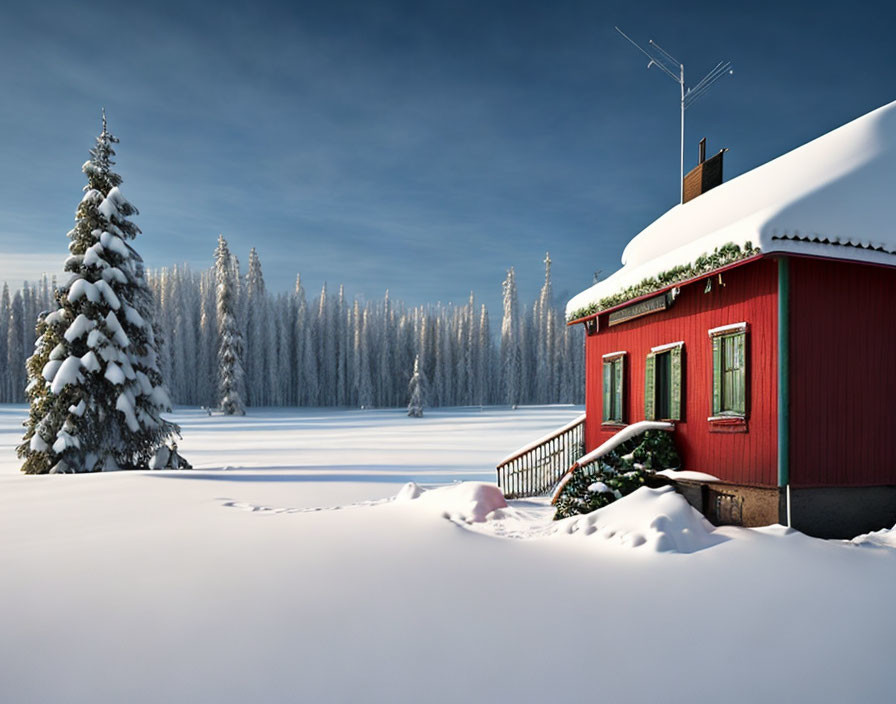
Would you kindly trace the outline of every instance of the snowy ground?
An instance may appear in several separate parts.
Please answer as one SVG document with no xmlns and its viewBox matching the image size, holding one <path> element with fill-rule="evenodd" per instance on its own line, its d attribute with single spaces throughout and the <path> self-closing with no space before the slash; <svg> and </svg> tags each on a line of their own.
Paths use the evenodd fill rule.
<svg viewBox="0 0 896 704">
<path fill-rule="evenodd" d="M 184 427 L 183 452 L 199 469 L 189 472 L 20 477 L 13 450 L 25 408 L 0 405 L 0 700 L 13 702 L 206 701 L 536 702 L 587 699 L 606 702 L 772 701 L 890 702 L 896 699 L 892 670 L 896 616 L 891 594 L 896 575 L 892 533 L 874 534 L 861 545 L 813 539 L 781 529 L 711 529 L 673 493 L 645 490 L 590 516 L 552 524 L 543 502 L 503 502 L 489 487 L 474 483 L 433 488 L 448 481 L 492 480 L 495 459 L 580 413 L 580 408 L 429 411 L 423 420 L 407 419 L 400 411 L 260 411 L 239 420 L 186 411 L 175 417 Z M 411 479 L 428 491 L 402 486 Z"/>
</svg>

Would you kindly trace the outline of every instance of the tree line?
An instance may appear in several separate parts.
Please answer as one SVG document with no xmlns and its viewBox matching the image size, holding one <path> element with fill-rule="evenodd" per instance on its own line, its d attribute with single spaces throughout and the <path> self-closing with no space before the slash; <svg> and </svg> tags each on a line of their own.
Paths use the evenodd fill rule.
<svg viewBox="0 0 896 704">
<path fill-rule="evenodd" d="M 421 377 L 426 380 L 425 404 L 431 406 L 550 403 L 581 403 L 584 395 L 583 342 L 580 331 L 565 328 L 562 310 L 553 302 L 550 257 L 545 260 L 545 282 L 536 300 L 526 307 L 519 302 L 514 271 L 511 267 L 503 284 L 503 313 L 498 336 L 494 334 L 486 305 L 477 305 L 473 293 L 463 305 L 439 304 L 409 307 L 385 294 L 379 301 L 346 298 L 343 285 L 334 292 L 325 285 L 316 296 L 308 296 L 299 276 L 293 291 L 274 293 L 266 289 L 260 258 L 252 248 L 244 275 L 237 257 L 229 253 L 208 270 L 195 271 L 186 265 L 147 271 L 146 279 L 154 298 L 159 366 L 174 404 L 220 407 L 223 367 L 220 357 L 222 337 L 240 336 L 239 360 L 242 371 L 243 404 L 250 406 L 394 407 L 408 404 L 408 385 L 418 358 Z M 53 292 L 56 282 L 45 278 L 11 293 L 6 285 L 0 295 L 0 402 L 25 402 L 25 362 L 34 349 L 36 316 L 55 307 Z M 229 266 L 234 328 L 225 330 L 217 308 L 221 294 L 221 268 Z"/>
</svg>

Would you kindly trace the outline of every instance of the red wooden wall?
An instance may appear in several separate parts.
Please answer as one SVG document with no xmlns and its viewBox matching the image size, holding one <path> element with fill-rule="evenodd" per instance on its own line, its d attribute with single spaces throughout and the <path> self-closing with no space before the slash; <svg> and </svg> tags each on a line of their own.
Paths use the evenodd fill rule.
<svg viewBox="0 0 896 704">
<path fill-rule="evenodd" d="M 896 269 L 814 259 L 791 259 L 791 384 L 791 482 L 794 486 L 873 485 L 896 484 L 896 453 L 893 443 L 896 433 Z"/>
<path fill-rule="evenodd" d="M 625 421 L 629 423 L 644 419 L 644 388 L 645 358 L 652 347 L 684 340 L 684 389 L 683 420 L 676 423 L 676 441 L 686 469 L 707 472 L 729 482 L 773 486 L 777 484 L 777 262 L 769 259 L 761 259 L 722 273 L 723 287 L 714 276 L 711 292 L 705 293 L 705 280 L 684 287 L 671 309 L 611 327 L 607 325 L 607 314 L 600 315 L 598 334 L 586 337 L 586 448 L 591 451 L 616 431 L 601 427 L 602 379 L 602 354 L 623 350 L 627 352 Z M 711 343 L 707 330 L 720 326 L 744 321 L 749 324 L 748 349 L 748 432 L 731 433 L 710 432 L 712 365 Z"/>
</svg>

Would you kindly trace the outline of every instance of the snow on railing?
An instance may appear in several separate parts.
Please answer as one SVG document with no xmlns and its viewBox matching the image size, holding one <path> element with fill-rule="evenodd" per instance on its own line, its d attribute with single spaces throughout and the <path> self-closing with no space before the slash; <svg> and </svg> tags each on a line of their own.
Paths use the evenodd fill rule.
<svg viewBox="0 0 896 704">
<path fill-rule="evenodd" d="M 584 427 L 585 415 L 583 414 L 557 430 L 519 449 L 497 464 L 497 483 L 507 498 L 517 498 L 547 494 L 582 450 L 584 438 Z"/>
<path fill-rule="evenodd" d="M 670 431 L 674 429 L 674 423 L 662 421 L 640 421 L 629 425 L 622 429 L 598 447 L 575 461 L 560 478 L 552 494 L 551 501 L 552 505 L 556 501 L 565 486 L 571 479 L 575 470 L 589 465 L 596 461 L 630 439 L 649 430 L 663 430 Z"/>
</svg>

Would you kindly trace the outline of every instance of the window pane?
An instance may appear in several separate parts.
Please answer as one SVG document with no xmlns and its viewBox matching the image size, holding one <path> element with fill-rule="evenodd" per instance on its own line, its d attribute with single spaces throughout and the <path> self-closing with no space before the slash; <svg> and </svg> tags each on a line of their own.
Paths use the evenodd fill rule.
<svg viewBox="0 0 896 704">
<path fill-rule="evenodd" d="M 613 409 L 613 420 L 622 421 L 623 389 L 623 358 L 618 358 L 614 363 L 614 381 L 615 389 Z"/>
<path fill-rule="evenodd" d="M 603 362 L 603 420 L 607 421 L 612 418 L 612 404 L 611 400 L 613 396 L 612 389 L 612 363 L 608 362 Z"/>
<path fill-rule="evenodd" d="M 623 388 L 623 379 L 624 357 L 619 357 L 612 360 L 603 361 L 603 420 L 607 422 L 620 422 L 622 418 Z"/>
<path fill-rule="evenodd" d="M 658 419 L 667 419 L 671 416 L 670 409 L 671 387 L 671 355 L 668 351 L 661 354 L 657 354 L 655 358 L 655 417 Z"/>
<path fill-rule="evenodd" d="M 746 369 L 745 360 L 745 334 L 741 333 L 734 335 L 725 336 L 721 339 L 722 347 L 722 368 L 721 411 L 743 415 L 745 411 L 745 373 Z"/>
</svg>

